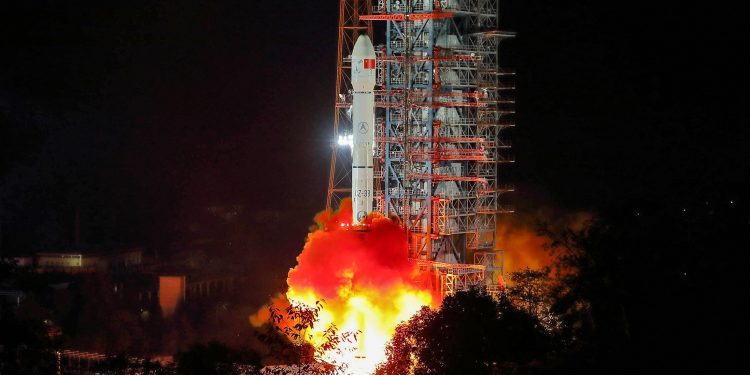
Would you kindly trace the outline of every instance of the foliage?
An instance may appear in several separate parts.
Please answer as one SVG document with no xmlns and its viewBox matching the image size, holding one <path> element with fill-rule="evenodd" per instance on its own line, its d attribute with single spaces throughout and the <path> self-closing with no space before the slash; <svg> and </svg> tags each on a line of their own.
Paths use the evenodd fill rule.
<svg viewBox="0 0 750 375">
<path fill-rule="evenodd" d="M 510 278 L 512 282 L 508 289 L 508 293 L 513 302 L 521 309 L 530 314 L 536 314 L 538 310 L 550 301 L 549 290 L 549 285 L 548 270 L 534 270 L 527 268 L 512 273 Z"/>
<path fill-rule="evenodd" d="M 559 371 L 570 373 L 642 373 L 644 368 L 656 373 L 730 373 L 719 369 L 737 365 L 748 336 L 737 329 L 745 319 L 746 309 L 736 287 L 745 284 L 746 262 L 742 261 L 749 235 L 747 208 L 733 197 L 713 192 L 692 203 L 682 200 L 675 202 L 664 196 L 620 202 L 600 209 L 597 217 L 582 229 L 553 229 L 543 224 L 540 231 L 552 240 L 549 249 L 557 255 L 560 283 L 555 288 L 553 310 L 561 315 L 564 321 L 564 336 L 569 338 Z"/>
<path fill-rule="evenodd" d="M 526 364 L 533 359 L 542 357 L 549 348 L 549 337 L 540 323 L 534 316 L 516 307 L 504 296 L 497 302 L 485 294 L 477 290 L 469 290 L 445 298 L 439 310 L 433 311 L 425 307 L 407 322 L 399 325 L 393 338 L 386 349 L 387 359 L 377 369 L 377 374 L 457 374 L 461 373 L 474 374 L 491 374 L 510 363 Z"/>
<path fill-rule="evenodd" d="M 542 225 L 541 232 L 551 239 L 548 249 L 559 259 L 556 265 L 558 276 L 560 281 L 552 291 L 554 301 L 553 310 L 563 317 L 565 330 L 564 336 L 568 338 L 568 344 L 590 352 L 592 358 L 600 358 L 604 362 L 616 363 L 615 357 L 621 357 L 625 352 L 630 333 L 625 304 L 629 288 L 626 275 L 622 268 L 623 257 L 628 251 L 623 240 L 626 231 L 600 219 L 595 219 L 579 230 L 568 228 L 556 231 Z"/>
<path fill-rule="evenodd" d="M 538 270 L 531 269 L 527 268 L 511 273 L 510 278 L 512 284 L 506 289 L 507 296 L 514 305 L 525 312 L 536 317 L 545 328 L 549 334 L 555 334 L 560 332 L 563 327 L 563 325 L 559 315 L 552 311 L 552 307 L 554 303 L 553 292 L 554 288 L 551 280 L 549 276 L 549 268 Z"/>
<path fill-rule="evenodd" d="M 301 370 L 305 373 L 344 373 L 347 367 L 346 363 L 341 363 L 328 359 L 330 354 L 340 355 L 353 348 L 346 344 L 352 344 L 356 342 L 359 332 L 339 332 L 335 324 L 329 325 L 322 333 L 320 338 L 315 339 L 312 332 L 319 320 L 319 315 L 324 303 L 318 300 L 313 307 L 290 300 L 288 305 L 282 310 L 274 305 L 269 303 L 270 319 L 275 331 L 288 339 L 292 346 L 280 345 L 291 351 L 295 357 L 293 363 L 305 367 Z M 278 340 L 273 341 L 274 335 L 266 335 L 264 341 L 270 345 L 279 345 Z M 282 367 L 271 373 L 286 373 Z"/>
</svg>

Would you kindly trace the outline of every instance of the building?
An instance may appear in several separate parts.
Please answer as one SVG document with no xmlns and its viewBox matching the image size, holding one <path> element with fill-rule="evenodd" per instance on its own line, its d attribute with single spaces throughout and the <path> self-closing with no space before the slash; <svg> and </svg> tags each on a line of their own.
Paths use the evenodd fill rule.
<svg viewBox="0 0 750 375">
<path fill-rule="evenodd" d="M 88 266 L 84 268 L 84 257 L 82 253 L 68 252 L 41 252 L 35 254 L 35 260 L 36 270 L 39 272 L 62 272 L 73 273 L 84 272 L 88 270 Z"/>
<path fill-rule="evenodd" d="M 71 273 L 90 272 L 136 270 L 144 266 L 146 262 L 146 257 L 144 248 L 140 247 L 128 247 L 122 248 L 92 252 L 39 252 L 34 255 L 33 260 L 34 269 L 38 272 L 58 272 Z"/>
</svg>

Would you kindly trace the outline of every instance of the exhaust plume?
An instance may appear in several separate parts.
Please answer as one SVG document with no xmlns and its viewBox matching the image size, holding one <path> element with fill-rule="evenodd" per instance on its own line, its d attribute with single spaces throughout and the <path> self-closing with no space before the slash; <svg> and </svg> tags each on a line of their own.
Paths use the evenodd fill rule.
<svg viewBox="0 0 750 375">
<path fill-rule="evenodd" d="M 423 306 L 433 306 L 437 298 L 431 293 L 427 276 L 420 274 L 415 263 L 408 260 L 407 237 L 403 228 L 397 223 L 376 213 L 370 215 L 365 219 L 363 228 L 354 228 L 352 224 L 351 200 L 346 199 L 341 202 L 340 209 L 334 212 L 324 211 L 315 216 L 316 225 L 308 236 L 305 246 L 297 259 L 297 265 L 288 272 L 286 299 L 314 307 L 316 301 L 324 301 L 324 307 L 319 316 L 320 320 L 312 331 L 311 343 L 315 346 L 317 340 L 322 340 L 323 331 L 334 323 L 341 332 L 360 331 L 356 345 L 344 354 L 348 358 L 329 358 L 349 365 L 349 370 L 358 373 L 370 373 L 385 357 L 384 349 L 399 323 L 407 320 Z M 257 326 L 267 320 L 267 312 L 261 311 L 249 320 Z M 287 303 L 276 297 L 275 303 Z"/>
</svg>

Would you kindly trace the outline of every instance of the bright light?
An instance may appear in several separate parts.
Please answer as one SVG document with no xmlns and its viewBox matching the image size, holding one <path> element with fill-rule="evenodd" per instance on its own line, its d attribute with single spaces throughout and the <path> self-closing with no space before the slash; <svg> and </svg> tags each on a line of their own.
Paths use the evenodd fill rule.
<svg viewBox="0 0 750 375">
<path fill-rule="evenodd" d="M 334 323 L 340 332 L 359 332 L 355 342 L 341 342 L 338 350 L 330 350 L 319 355 L 320 359 L 348 364 L 347 374 L 361 375 L 374 373 L 376 366 L 386 358 L 386 345 L 393 335 L 398 324 L 416 314 L 422 306 L 437 307 L 438 301 L 433 299 L 430 287 L 422 283 L 430 275 L 420 273 L 416 264 L 409 261 L 407 255 L 408 238 L 399 224 L 375 214 L 368 219 L 368 233 L 351 230 L 360 226 L 351 222 L 351 200 L 343 200 L 340 209 L 322 223 L 330 223 L 326 230 L 316 231 L 309 234 L 302 252 L 298 257 L 296 267 L 289 271 L 287 279 L 288 288 L 286 295 L 287 299 L 315 306 L 315 302 L 325 300 L 325 305 L 319 316 L 320 321 L 306 333 L 305 339 L 317 347 L 326 341 L 325 330 Z"/>
<path fill-rule="evenodd" d="M 352 147 L 353 143 L 353 135 L 349 134 L 347 135 L 340 135 L 339 134 L 337 143 L 341 146 L 345 146 Z"/>
</svg>

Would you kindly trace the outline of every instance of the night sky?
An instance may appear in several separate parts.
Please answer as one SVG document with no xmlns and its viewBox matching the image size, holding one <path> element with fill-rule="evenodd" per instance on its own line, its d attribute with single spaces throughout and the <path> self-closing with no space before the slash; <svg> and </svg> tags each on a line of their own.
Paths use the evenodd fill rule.
<svg viewBox="0 0 750 375">
<path fill-rule="evenodd" d="M 0 214 L 3 252 L 17 253 L 70 247 L 76 206 L 80 209 L 87 242 L 137 244 L 169 241 L 171 230 L 205 206 L 241 204 L 249 210 L 276 209 L 289 214 L 283 221 L 290 247 L 299 249 L 313 214 L 324 206 L 333 111 L 338 1 L 270 1 L 142 3 L 25 1 L 2 5 L 0 20 Z M 505 44 L 501 61 L 516 70 L 518 126 L 511 134 L 517 162 L 506 174 L 520 188 L 513 204 L 521 210 L 534 208 L 540 200 L 573 210 L 590 210 L 616 202 L 660 202 L 676 206 L 722 193 L 747 198 L 740 181 L 748 177 L 747 72 L 739 57 L 746 51 L 739 14 L 713 3 L 665 2 L 618 2 L 614 8 L 593 0 L 576 2 L 503 0 L 501 7 L 502 28 L 518 32 L 518 38 Z"/>
</svg>

